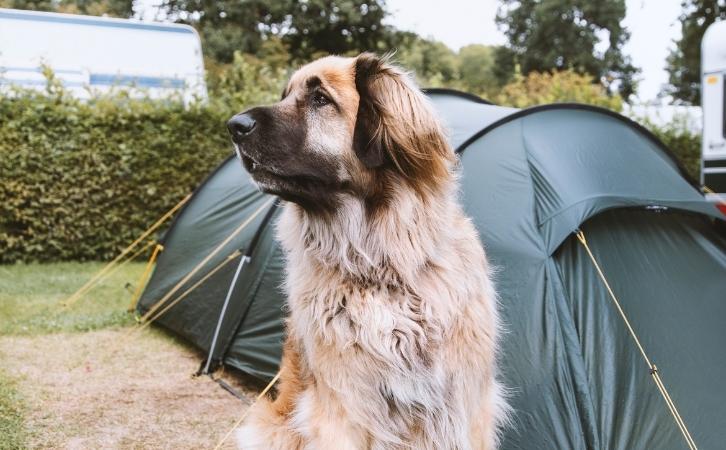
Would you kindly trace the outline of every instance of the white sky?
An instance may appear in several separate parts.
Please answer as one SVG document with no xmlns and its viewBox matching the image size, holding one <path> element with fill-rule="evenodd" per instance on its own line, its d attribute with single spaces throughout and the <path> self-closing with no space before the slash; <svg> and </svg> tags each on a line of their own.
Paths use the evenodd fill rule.
<svg viewBox="0 0 726 450">
<path fill-rule="evenodd" d="M 387 22 L 401 29 L 414 31 L 423 36 L 442 41 L 455 50 L 470 43 L 491 44 L 505 44 L 505 38 L 499 31 L 494 21 L 499 0 L 386 0 L 391 14 Z M 680 13 L 680 0 L 626 0 L 627 12 L 624 24 L 631 32 L 631 38 L 625 48 L 626 54 L 630 55 L 635 66 L 641 68 L 639 90 L 640 101 L 650 101 L 654 100 L 662 85 L 667 82 L 667 74 L 664 69 L 666 57 L 674 39 L 678 38 L 680 34 L 677 18 Z M 145 10 L 144 18 L 153 19 L 153 5 L 160 3 L 160 0 L 138 0 L 137 8 Z"/>
</svg>

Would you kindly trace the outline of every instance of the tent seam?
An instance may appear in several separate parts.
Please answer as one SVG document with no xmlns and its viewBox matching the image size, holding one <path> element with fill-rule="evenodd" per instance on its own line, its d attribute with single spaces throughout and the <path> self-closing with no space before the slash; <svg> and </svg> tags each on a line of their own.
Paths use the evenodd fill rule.
<svg viewBox="0 0 726 450">
<path fill-rule="evenodd" d="M 577 351 L 578 361 L 582 364 L 584 377 L 587 383 L 587 399 L 590 410 L 593 412 L 593 419 L 595 418 L 594 414 L 595 408 L 593 401 L 594 393 L 592 389 L 592 381 L 587 372 L 582 344 L 579 338 L 580 336 L 571 314 L 569 308 L 565 308 L 569 316 L 568 316 L 578 338 L 577 343 Z M 555 257 L 550 256 L 556 272 L 556 279 L 562 292 L 566 297 L 569 301 L 572 297 L 564 282 L 560 268 Z M 599 440 L 599 435 L 593 433 L 593 438 L 597 441 L 593 443 L 598 445 L 589 448 L 601 448 L 601 444 Z M 592 422 L 594 429 L 597 423 L 593 420 Z M 596 428 L 592 432 L 599 431 Z"/>
</svg>

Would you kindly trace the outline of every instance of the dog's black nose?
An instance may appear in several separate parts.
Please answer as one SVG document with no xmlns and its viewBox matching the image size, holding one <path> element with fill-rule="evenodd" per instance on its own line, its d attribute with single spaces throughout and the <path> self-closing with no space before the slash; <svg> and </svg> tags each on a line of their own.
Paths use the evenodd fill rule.
<svg viewBox="0 0 726 450">
<path fill-rule="evenodd" d="M 244 113 L 233 116 L 227 123 L 228 129 L 234 140 L 240 139 L 250 134 L 255 128 L 256 122 L 252 117 Z"/>
</svg>

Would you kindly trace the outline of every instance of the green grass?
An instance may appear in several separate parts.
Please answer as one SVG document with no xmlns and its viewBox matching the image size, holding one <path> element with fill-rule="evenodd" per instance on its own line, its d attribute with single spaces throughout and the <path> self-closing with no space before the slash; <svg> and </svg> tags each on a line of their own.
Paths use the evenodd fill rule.
<svg viewBox="0 0 726 450">
<path fill-rule="evenodd" d="M 0 450 L 9 450 L 22 449 L 26 448 L 27 429 L 25 429 L 23 417 L 23 404 L 14 386 L 14 382 L 0 368 Z"/>
<path fill-rule="evenodd" d="M 68 307 L 63 307 L 58 304 L 71 295 L 104 266 L 102 263 L 78 263 L 71 262 L 48 264 L 21 264 L 0 266 L 0 335 L 9 334 L 31 335 L 58 332 L 80 332 L 116 326 L 125 326 L 134 322 L 132 315 L 126 312 L 135 286 L 144 268 L 144 263 L 130 263 L 119 268 L 73 305 Z"/>
</svg>

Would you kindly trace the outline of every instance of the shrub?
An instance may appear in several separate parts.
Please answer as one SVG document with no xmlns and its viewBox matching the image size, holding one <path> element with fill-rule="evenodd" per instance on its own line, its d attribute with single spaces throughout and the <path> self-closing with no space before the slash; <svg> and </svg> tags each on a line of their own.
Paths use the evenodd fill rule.
<svg viewBox="0 0 726 450">
<path fill-rule="evenodd" d="M 589 75 L 582 75 L 570 70 L 547 73 L 532 72 L 525 77 L 518 73 L 515 74 L 513 80 L 502 88 L 499 94 L 492 99 L 497 104 L 521 108 L 531 106 L 549 103 L 564 102 L 574 102 L 595 105 L 617 111 L 622 110 L 622 101 L 620 97 L 609 95 L 603 86 L 596 83 Z"/>
<path fill-rule="evenodd" d="M 185 106 L 177 101 L 131 100 L 120 95 L 83 102 L 73 99 L 49 82 L 49 93 L 22 91 L 0 98 L 0 263 L 22 261 L 98 260 L 110 258 L 131 241 L 151 223 L 198 184 L 231 150 L 224 122 L 231 114 L 229 109 L 198 105 Z"/>
<path fill-rule="evenodd" d="M 663 125 L 656 125 L 646 119 L 639 122 L 656 135 L 674 154 L 681 162 L 686 170 L 693 179 L 700 180 L 701 160 L 701 145 L 702 137 L 699 133 L 694 133 L 689 129 L 686 118 L 676 116 L 670 123 Z"/>
<path fill-rule="evenodd" d="M 268 104 L 279 100 L 288 76 L 287 63 L 288 58 L 283 49 L 274 48 L 274 41 L 268 43 L 268 47 L 273 47 L 263 61 L 252 55 L 235 52 L 233 62 L 229 64 L 220 64 L 210 60 L 206 63 L 208 84 L 210 97 L 214 105 L 223 109 L 231 108 L 239 111 L 244 106 L 251 106 L 261 104 Z"/>
</svg>

